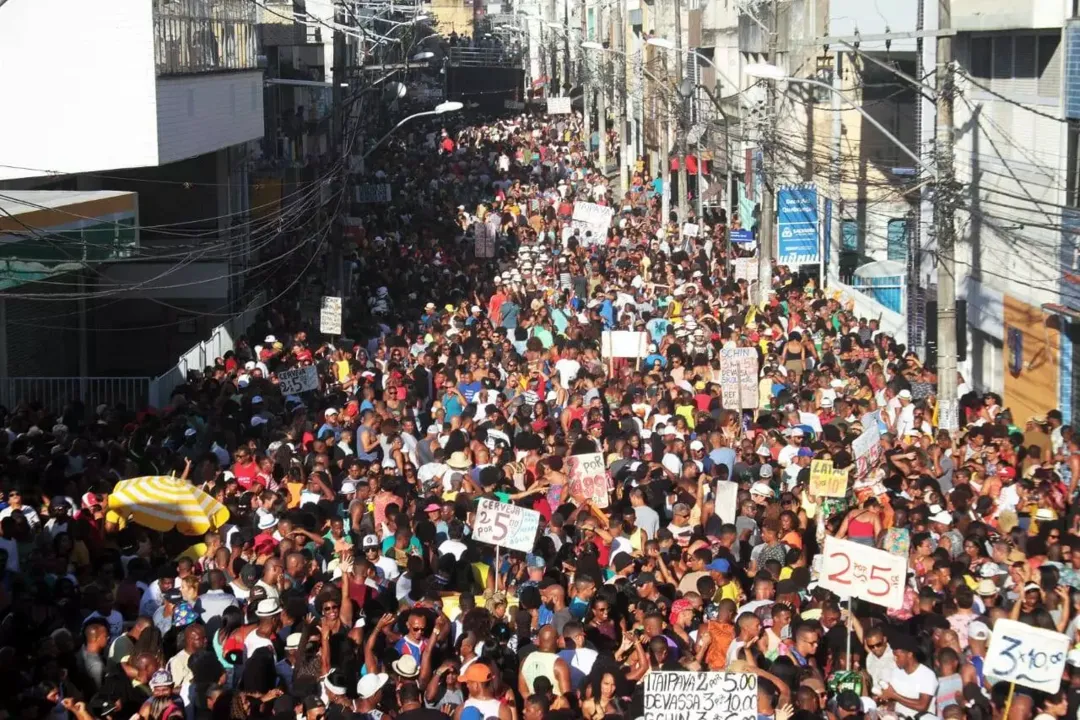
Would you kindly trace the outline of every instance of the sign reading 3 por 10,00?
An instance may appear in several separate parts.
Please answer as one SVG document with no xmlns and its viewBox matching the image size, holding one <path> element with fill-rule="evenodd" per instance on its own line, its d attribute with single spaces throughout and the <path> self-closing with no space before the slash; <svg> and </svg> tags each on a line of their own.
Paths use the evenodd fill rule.
<svg viewBox="0 0 1080 720">
<path fill-rule="evenodd" d="M 644 720 L 757 720 L 757 676 L 749 673 L 723 672 L 691 673 L 683 672 L 649 672 L 644 677 Z"/>
</svg>

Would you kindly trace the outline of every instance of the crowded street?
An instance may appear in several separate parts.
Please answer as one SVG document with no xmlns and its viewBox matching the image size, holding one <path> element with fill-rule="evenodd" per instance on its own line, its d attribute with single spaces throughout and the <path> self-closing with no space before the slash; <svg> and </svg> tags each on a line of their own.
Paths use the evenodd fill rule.
<svg viewBox="0 0 1080 720">
<path fill-rule="evenodd" d="M 584 140 L 582 115 L 510 112 L 421 118 L 390 138 L 349 182 L 389 184 L 393 201 L 364 206 L 341 251 L 348 283 L 338 332 L 328 333 L 300 297 L 327 272 L 324 257 L 295 288 L 296 264 L 263 279 L 271 299 L 233 348 L 173 388 L 161 408 L 100 404 L 89 419 L 32 401 L 6 408 L 0 440 L 5 500 L 0 515 L 0 703 L 9 718 L 188 720 L 256 718 L 398 720 L 772 720 L 1076 718 L 1080 700 L 1080 527 L 1074 499 L 1080 472 L 1080 441 L 1058 412 L 1021 418 L 958 376 L 959 430 L 942 429 L 936 370 L 813 275 L 773 262 L 762 293 L 751 252 L 731 250 L 728 215 L 719 205 L 670 223 L 657 179 L 634 171 L 624 196 Z"/>
</svg>

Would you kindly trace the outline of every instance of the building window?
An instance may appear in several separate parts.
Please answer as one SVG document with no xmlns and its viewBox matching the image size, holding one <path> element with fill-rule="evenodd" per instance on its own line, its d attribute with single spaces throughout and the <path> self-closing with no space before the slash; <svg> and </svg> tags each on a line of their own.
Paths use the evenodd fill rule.
<svg viewBox="0 0 1080 720">
<path fill-rule="evenodd" d="M 1070 120 L 1068 124 L 1067 143 L 1067 168 L 1065 205 L 1072 208 L 1080 208 L 1080 178 L 1078 174 L 1080 170 L 1080 121 Z"/>
<path fill-rule="evenodd" d="M 887 226 L 887 259 L 891 260 L 904 262 L 907 260 L 908 248 L 908 221 L 905 219 L 893 219 L 888 221 Z"/>
<path fill-rule="evenodd" d="M 1060 47 L 1061 37 L 1060 33 L 1039 32 L 1011 33 L 1002 32 L 972 36 L 968 45 L 968 70 L 972 78 L 995 91 L 1012 97 L 1025 98 L 1031 102 L 1038 98 L 1046 102 L 1056 103 L 1060 95 L 1061 71 Z"/>
<path fill-rule="evenodd" d="M 846 219 L 841 221 L 841 251 L 857 252 L 859 248 L 858 223 L 854 220 L 848 220 Z"/>
</svg>

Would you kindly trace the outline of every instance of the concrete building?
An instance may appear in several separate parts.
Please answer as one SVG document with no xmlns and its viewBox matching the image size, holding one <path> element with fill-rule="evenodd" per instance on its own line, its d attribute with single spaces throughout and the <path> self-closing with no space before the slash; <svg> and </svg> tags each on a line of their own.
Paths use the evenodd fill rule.
<svg viewBox="0 0 1080 720">
<path fill-rule="evenodd" d="M 1035 0 L 1020 2 L 954 0 L 952 7 L 959 94 L 955 104 L 958 178 L 967 184 L 963 212 L 958 212 L 957 264 L 964 279 L 957 294 L 967 299 L 967 342 L 970 355 L 961 369 L 976 388 L 1000 393 L 1018 423 L 1059 406 L 1069 423 L 1075 408 L 1073 340 L 1077 337 L 1075 224 L 1077 155 L 1076 120 L 1080 120 L 1076 88 L 1080 78 L 1075 5 Z"/>
<path fill-rule="evenodd" d="M 50 331 L 10 319 L 42 315 L 35 291 L 8 283 L 0 299 L 7 316 L 0 378 L 19 373 L 44 376 L 153 374 L 161 369 L 252 292 L 241 284 L 252 249 L 249 172 L 259 155 L 253 143 L 263 136 L 263 73 L 260 68 L 254 4 L 244 0 L 157 0 L 153 2 L 39 0 L 7 4 L 0 28 L 0 86 L 20 111 L 0 114 L 0 134 L 7 139 L 0 157 L 0 191 L 14 216 L 18 201 L 34 202 L 25 207 L 26 226 L 6 227 L 9 263 L 27 260 L 27 242 L 55 243 L 56 225 L 37 226 L 38 205 L 71 216 L 72 195 L 48 197 L 37 193 L 119 191 L 138 211 L 138 231 L 123 257 L 85 256 L 76 281 L 86 286 L 86 302 L 66 312 L 56 303 L 57 343 L 73 328 L 89 332 L 84 363 L 78 367 L 54 366 L 55 353 L 36 354 L 33 366 L 21 362 L 22 350 Z M 42 272 L 70 271 L 55 258 L 44 258 Z M 104 221 L 120 232 L 125 221 L 109 217 Z"/>
</svg>

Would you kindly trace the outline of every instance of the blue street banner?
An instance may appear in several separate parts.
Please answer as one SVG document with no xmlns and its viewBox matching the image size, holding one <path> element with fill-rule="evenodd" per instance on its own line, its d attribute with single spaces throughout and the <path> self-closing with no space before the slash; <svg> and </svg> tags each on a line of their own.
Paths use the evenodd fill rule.
<svg viewBox="0 0 1080 720">
<path fill-rule="evenodd" d="M 795 268 L 801 265 L 818 263 L 820 259 L 817 195 L 816 187 L 811 186 L 788 186 L 779 188 L 778 197 L 778 213 L 777 218 L 778 242 L 777 263 Z"/>
<path fill-rule="evenodd" d="M 755 240 L 753 231 L 745 229 L 730 230 L 730 241 L 733 243 L 751 243 Z"/>
<path fill-rule="evenodd" d="M 824 219 L 822 231 L 824 240 L 823 241 L 824 260 L 825 272 L 828 273 L 831 250 L 831 237 L 832 215 L 833 210 L 832 203 L 832 199 L 826 198 L 824 202 Z M 822 284 L 824 286 L 824 278 L 821 278 Z"/>
</svg>

